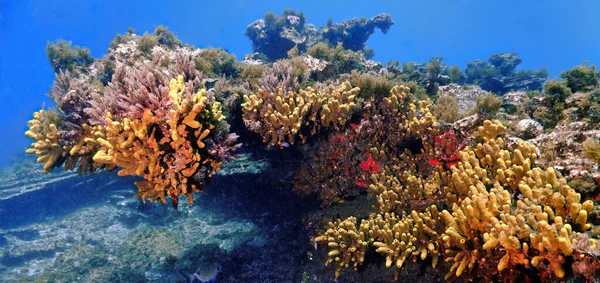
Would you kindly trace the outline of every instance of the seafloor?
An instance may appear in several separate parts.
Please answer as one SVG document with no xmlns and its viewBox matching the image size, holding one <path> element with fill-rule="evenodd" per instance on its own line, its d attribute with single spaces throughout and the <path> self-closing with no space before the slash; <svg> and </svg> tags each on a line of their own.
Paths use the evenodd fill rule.
<svg viewBox="0 0 600 283">
<path fill-rule="evenodd" d="M 290 178 L 282 174 L 294 165 L 291 156 L 273 156 L 275 152 L 244 153 L 223 168 L 193 205 L 183 204 L 176 215 L 169 206 L 161 203 L 145 204 L 132 197 L 136 190 L 132 178 L 118 178 L 114 172 L 104 172 L 91 176 L 79 176 L 71 171 L 45 175 L 30 157 L 25 163 L 4 169 L 1 176 L 0 219 L 7 219 L 0 224 L 0 278 L 7 282 L 186 282 L 179 270 L 194 270 L 207 257 L 216 257 L 223 266 L 216 282 L 335 282 L 332 271 L 325 269 L 310 240 L 319 219 L 327 218 L 316 202 L 303 200 L 291 191 L 276 185 Z M 372 265 L 360 273 L 349 273 L 343 279 L 367 282 L 391 280 L 391 274 L 381 265 Z M 402 272 L 420 282 L 441 281 L 443 274 L 423 263 L 410 266 Z M 344 217 L 356 211 L 366 211 L 368 203 L 360 199 L 326 211 L 330 217 Z M 287 160 L 274 165 L 267 160 Z"/>
</svg>

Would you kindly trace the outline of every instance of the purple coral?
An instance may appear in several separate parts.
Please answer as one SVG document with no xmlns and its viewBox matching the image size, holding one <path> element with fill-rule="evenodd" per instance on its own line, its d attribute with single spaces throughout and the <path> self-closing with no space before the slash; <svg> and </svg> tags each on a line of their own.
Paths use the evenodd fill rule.
<svg viewBox="0 0 600 283">
<path fill-rule="evenodd" d="M 236 156 L 232 153 L 243 145 L 240 143 L 236 143 L 239 137 L 236 133 L 231 133 L 224 137 L 215 137 L 214 142 L 209 144 L 208 152 L 218 160 L 225 162 L 233 160 Z"/>
<path fill-rule="evenodd" d="M 88 118 L 83 109 L 89 106 L 88 101 L 94 94 L 99 92 L 99 87 L 96 87 L 93 83 L 91 83 L 84 77 L 77 77 L 73 74 L 67 71 L 61 71 L 55 75 L 57 76 L 48 95 L 55 103 L 65 121 L 68 122 L 79 125 L 83 123 Z"/>
<path fill-rule="evenodd" d="M 106 112 L 110 112 L 114 118 L 120 120 L 124 118 L 141 118 L 145 109 L 149 109 L 154 112 L 157 116 L 164 117 L 168 114 L 168 110 L 170 105 L 168 97 L 169 87 L 169 77 L 165 75 L 155 65 L 147 63 L 134 67 L 122 65 L 116 69 L 111 81 L 103 94 L 96 93 L 90 102 L 90 106 L 84 110 L 90 116 L 89 121 L 94 125 L 104 125 Z"/>
<path fill-rule="evenodd" d="M 264 91 L 268 93 L 277 93 L 277 90 L 281 88 L 284 94 L 298 89 L 298 81 L 297 77 L 293 76 L 293 70 L 292 66 L 286 66 L 275 62 L 271 68 L 264 71 L 262 76 L 259 80 L 259 84 Z"/>
</svg>

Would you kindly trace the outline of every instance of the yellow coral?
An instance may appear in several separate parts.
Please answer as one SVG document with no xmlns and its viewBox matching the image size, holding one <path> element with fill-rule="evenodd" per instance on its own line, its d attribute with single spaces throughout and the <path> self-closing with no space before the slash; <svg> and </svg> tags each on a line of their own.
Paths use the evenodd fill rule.
<svg viewBox="0 0 600 283">
<path fill-rule="evenodd" d="M 64 170 L 73 170 L 78 165 L 77 173 L 82 174 L 87 174 L 91 173 L 98 168 L 108 170 L 112 170 L 116 167 L 115 165 L 98 163 L 93 160 L 93 156 L 96 154 L 100 147 L 97 141 L 99 139 L 105 138 L 105 130 L 100 126 L 90 126 L 83 123 L 81 131 L 81 138 L 73 145 L 69 151 L 69 156 L 64 166 Z"/>
<path fill-rule="evenodd" d="M 248 128 L 262 135 L 264 141 L 270 147 L 277 145 L 284 148 L 284 143 L 294 144 L 298 136 L 303 144 L 306 139 L 306 134 L 302 130 L 305 125 L 309 133 L 314 134 L 323 127 L 332 127 L 337 129 L 345 124 L 351 113 L 356 106 L 355 98 L 360 90 L 359 88 L 352 88 L 349 82 L 345 82 L 337 87 L 330 86 L 326 92 L 317 92 L 311 88 L 297 92 L 284 93 L 280 88 L 277 93 L 268 93 L 261 89 L 256 94 L 244 95 L 244 102 L 242 106 L 244 121 Z"/>
<path fill-rule="evenodd" d="M 506 130 L 499 122 L 485 121 L 478 131 L 484 143 L 480 143 L 474 148 L 467 147 L 460 152 L 461 161 L 451 168 L 452 176 L 446 189 L 448 200 L 455 202 L 451 217 L 449 212 L 443 212 L 444 218 L 449 225 L 445 238 L 452 250 L 463 247 L 461 263 L 456 262 L 459 251 L 448 254 L 446 260 L 455 261 L 456 275 L 460 276 L 466 266 L 470 268 L 476 263 L 472 256 L 476 252 L 480 258 L 482 250 L 491 250 L 501 245 L 506 252 L 503 258 L 499 261 L 498 270 L 503 270 L 512 265 L 538 266 L 541 259 L 549 261 L 557 277 L 561 278 L 565 275 L 562 265 L 565 256 L 569 256 L 574 252 L 570 242 L 576 235 L 567 220 L 571 219 L 581 232 L 589 229 L 591 225 L 587 223 L 587 217 L 593 206 L 592 201 L 580 202 L 580 195 L 567 185 L 566 180 L 557 176 L 553 168 L 542 170 L 534 165 L 537 156 L 535 147 L 521 142 L 513 152 L 504 149 L 504 142 L 499 136 Z M 465 264 L 465 246 L 471 249 L 469 264 Z M 475 238 L 479 244 L 464 245 L 458 241 L 473 241 Z M 522 199 L 515 200 L 510 196 L 514 193 L 520 193 Z M 530 250 L 537 250 L 537 255 L 532 258 Z"/>
<path fill-rule="evenodd" d="M 167 195 L 171 196 L 173 207 L 177 207 L 179 194 L 187 196 L 189 203 L 193 203 L 192 192 L 200 192 L 200 186 L 203 178 L 211 177 L 211 173 L 219 170 L 221 163 L 216 161 L 213 157 L 202 153 L 205 146 L 203 141 L 215 127 L 214 123 L 224 118 L 221 111 L 220 104 L 215 103 L 211 105 L 207 105 L 206 90 L 202 89 L 188 100 L 184 96 L 185 86 L 182 75 L 170 81 L 169 88 L 169 96 L 172 101 L 172 108 L 168 119 L 164 121 L 149 110 L 145 110 L 141 119 L 132 119 L 126 118 L 121 121 L 114 121 L 111 114 L 107 112 L 106 125 L 106 138 L 98 138 L 96 142 L 103 147 L 94 155 L 94 161 L 101 163 L 114 165 L 123 168 L 117 173 L 121 176 L 128 175 L 135 175 L 144 177 L 145 181 L 135 182 L 140 192 L 135 196 L 154 201 L 158 199 L 165 203 Z M 194 181 L 190 181 L 192 176 L 200 174 Z"/>
<path fill-rule="evenodd" d="M 380 253 L 386 257 L 386 267 L 391 267 L 392 263 L 398 268 L 401 268 L 406 260 L 415 255 L 423 261 L 428 256 L 432 257 L 432 266 L 436 267 L 440 255 L 438 241 L 439 236 L 437 232 L 439 219 L 439 212 L 434 204 L 423 213 L 419 213 L 413 210 L 409 215 L 405 214 L 402 218 L 398 218 L 394 213 L 379 214 L 372 216 L 368 223 L 370 237 L 374 239 L 373 246 L 377 248 L 376 252 Z"/>
<path fill-rule="evenodd" d="M 439 189 L 439 182 L 425 180 L 420 176 L 416 176 L 410 173 L 410 170 L 393 170 L 386 167 L 381 173 L 371 175 L 370 180 L 369 191 L 375 195 L 378 203 L 378 209 L 381 213 L 402 211 L 407 209 L 416 202 L 426 200 L 430 201 L 434 200 Z M 439 178 L 439 174 L 436 173 L 431 176 L 432 180 Z"/>
<path fill-rule="evenodd" d="M 44 164 L 43 171 L 48 173 L 54 168 L 64 165 L 64 170 L 73 170 L 76 166 L 78 174 L 84 174 L 91 173 L 98 168 L 111 170 L 113 167 L 97 163 L 92 160 L 92 156 L 97 152 L 98 146 L 94 139 L 103 136 L 103 132 L 100 126 L 92 127 L 86 124 L 83 124 L 78 134 L 78 138 L 74 144 L 66 144 L 61 138 L 61 133 L 57 126 L 57 124 L 62 122 L 56 112 L 41 110 L 34 113 L 34 118 L 28 122 L 29 128 L 25 133 L 26 136 L 37 141 L 25 152 L 29 154 L 35 154 L 39 156 L 37 161 Z"/>
<path fill-rule="evenodd" d="M 568 186 L 565 179 L 560 177 L 552 167 L 544 170 L 535 166 L 537 156 L 535 147 L 522 142 L 512 151 L 506 149 L 502 137 L 505 127 L 497 121 L 486 121 L 478 130 L 481 142 L 472 147 L 468 146 L 459 152 L 460 161 L 446 170 L 432 173 L 427 177 L 416 175 L 416 159 L 409 155 L 391 156 L 377 147 L 371 148 L 371 154 L 391 164 L 380 173 L 371 176 L 370 191 L 376 195 L 380 213 L 362 221 L 360 228 L 371 239 L 365 243 L 377 247 L 377 252 L 386 257 L 386 266 L 401 267 L 409 257 L 418 255 L 422 258 L 431 255 L 436 263 L 440 244 L 445 246 L 444 261 L 452 263 L 446 279 L 461 276 L 479 264 L 495 258 L 497 271 L 504 271 L 518 265 L 540 268 L 543 261 L 548 262 L 556 277 L 562 278 L 566 275 L 563 265 L 576 252 L 573 245 L 579 237 L 580 233 L 592 227 L 586 220 L 593 209 L 593 202 L 589 200 L 582 203 L 581 196 Z M 414 210 L 406 215 L 406 202 L 416 202 L 412 199 L 435 198 L 436 191 L 445 192 L 441 199 L 452 208 L 438 213 L 434 206 L 421 213 Z M 398 107 L 396 101 L 404 96 L 397 93 L 385 102 L 386 107 Z"/>
<path fill-rule="evenodd" d="M 56 164 L 59 159 L 64 159 L 69 151 L 69 147 L 61 145 L 59 139 L 59 132 L 55 123 L 50 116 L 51 114 L 44 110 L 39 111 L 34 113 L 34 118 L 28 122 L 29 130 L 25 132 L 25 135 L 30 138 L 35 140 L 36 142 L 31 144 L 31 148 L 27 149 L 26 153 L 31 154 L 35 154 L 39 156 L 36 162 L 44 163 L 43 172 L 49 173 L 54 168 L 61 165 L 63 163 Z"/>
<path fill-rule="evenodd" d="M 361 225 L 360 230 L 356 228 L 357 221 L 355 217 L 351 217 L 343 221 L 338 219 L 336 223 L 330 222 L 327 231 L 322 235 L 315 238 L 315 242 L 326 242 L 331 251 L 328 254 L 328 259 L 325 264 L 326 266 L 332 263 L 336 264 L 336 277 L 339 276 L 343 269 L 352 267 L 355 271 L 357 266 L 363 262 L 367 245 L 368 247 L 368 226 Z"/>
</svg>

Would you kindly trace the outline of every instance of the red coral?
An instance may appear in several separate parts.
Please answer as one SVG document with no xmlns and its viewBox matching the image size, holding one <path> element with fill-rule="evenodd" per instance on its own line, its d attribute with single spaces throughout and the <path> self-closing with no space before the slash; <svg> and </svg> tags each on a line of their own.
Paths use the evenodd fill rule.
<svg viewBox="0 0 600 283">
<path fill-rule="evenodd" d="M 442 165 L 448 168 L 456 164 L 460 161 L 459 151 L 464 147 L 464 144 L 459 143 L 456 135 L 453 130 L 451 130 L 446 132 L 441 135 L 435 137 L 435 143 L 436 159 L 430 160 L 430 165 L 435 166 Z"/>
<path fill-rule="evenodd" d="M 435 159 L 430 159 L 429 162 L 430 165 L 433 166 L 441 166 L 442 164 L 441 162 Z"/>
<path fill-rule="evenodd" d="M 379 173 L 381 172 L 379 165 L 372 157 L 370 153 L 367 153 L 367 160 L 361 162 L 359 165 L 363 171 L 370 174 Z"/>
<path fill-rule="evenodd" d="M 344 135 L 342 134 L 338 134 L 340 135 L 335 136 L 334 141 L 336 141 L 340 143 L 343 143 L 345 139 Z"/>
<path fill-rule="evenodd" d="M 355 181 L 355 185 L 356 185 L 363 188 L 368 188 L 368 184 L 366 182 L 360 181 Z"/>
</svg>

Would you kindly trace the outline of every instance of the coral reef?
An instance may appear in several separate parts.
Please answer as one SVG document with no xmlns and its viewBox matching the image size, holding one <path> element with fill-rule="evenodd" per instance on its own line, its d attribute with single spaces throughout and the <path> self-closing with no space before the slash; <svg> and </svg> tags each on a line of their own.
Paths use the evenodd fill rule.
<svg viewBox="0 0 600 283">
<path fill-rule="evenodd" d="M 500 137 L 507 129 L 499 123 L 486 120 L 478 130 L 481 141 L 474 147 L 468 146 L 459 151 L 460 160 L 448 169 L 437 165 L 438 171 L 432 174 L 433 178 L 417 178 L 409 168 L 402 171 L 408 182 L 403 186 L 397 175 L 382 182 L 377 174 L 372 175 L 370 189 L 377 196 L 379 212 L 359 222 L 354 218 L 329 224 L 329 229 L 321 236 L 314 239 L 318 242 L 327 241 L 330 249 L 328 262 L 337 262 L 336 276 L 352 262 L 354 267 L 363 263 L 364 249 L 372 245 L 380 255 L 386 256 L 386 266 L 391 267 L 393 262 L 398 269 L 411 257 L 432 258 L 432 265 L 436 266 L 441 256 L 452 265 L 446 279 L 460 277 L 467 272 L 475 276 L 491 276 L 497 272 L 499 276 L 509 276 L 518 271 L 518 266 L 533 267 L 540 269 L 550 268 L 559 279 L 565 276 L 564 263 L 576 253 L 586 254 L 584 250 L 574 250 L 572 243 L 576 243 L 580 233 L 591 229 L 587 219 L 593 208 L 593 201 L 581 202 L 581 196 L 568 186 L 566 180 L 557 176 L 552 168 L 544 170 L 534 165 L 537 158 L 535 147 L 522 143 L 512 152 L 504 149 L 504 140 Z M 429 200 L 436 198 L 450 206 L 439 213 L 436 205 L 423 209 L 411 209 L 395 194 L 390 197 L 387 188 L 399 187 L 394 191 L 410 197 L 410 181 L 419 181 L 415 191 Z M 496 270 L 475 272 L 474 267 L 484 263 Z M 444 192 L 440 195 L 431 192 Z"/>
<path fill-rule="evenodd" d="M 134 175 L 145 177 L 145 181 L 135 182 L 139 189 L 138 197 L 152 201 L 159 200 L 166 203 L 166 197 L 170 195 L 173 208 L 177 211 L 179 195 L 185 195 L 191 205 L 193 202 L 192 192 L 200 192 L 204 182 L 212 176 L 212 172 L 217 172 L 222 164 L 217 158 L 215 148 L 212 155 L 205 145 L 217 135 L 214 130 L 217 124 L 226 118 L 222 115 L 220 102 L 208 103 L 205 88 L 191 96 L 187 93 L 183 75 L 170 80 L 168 95 L 172 108 L 166 112 L 154 112 L 146 107 L 140 120 L 125 118 L 121 121 L 114 120 L 108 111 L 106 121 L 106 138 L 98 138 L 97 142 L 103 147 L 94 155 L 94 162 L 112 165 L 120 167 L 119 176 Z M 230 145 L 231 140 L 225 140 Z"/>
<path fill-rule="evenodd" d="M 516 71 L 516 67 L 523 61 L 513 52 L 503 53 L 492 54 L 487 61 L 481 61 L 479 60 L 468 62 L 465 70 L 466 78 L 466 83 L 471 84 L 479 84 L 484 90 L 499 94 L 503 94 L 511 90 L 539 90 L 548 76 L 547 70 L 543 69 L 537 71 L 527 70 Z"/>
<path fill-rule="evenodd" d="M 366 47 L 365 43 L 376 28 L 380 29 L 384 34 L 387 33 L 394 22 L 389 14 L 384 13 L 369 19 L 362 17 L 358 19 L 346 20 L 340 23 L 329 24 L 323 28 L 322 37 L 332 46 L 334 46 L 341 42 L 344 48 L 354 51 L 364 50 Z"/>
<path fill-rule="evenodd" d="M 343 21 L 342 23 L 328 23 L 326 27 L 322 27 L 322 31 L 318 30 L 314 25 L 306 24 L 306 18 L 303 12 L 297 12 L 289 9 L 284 11 L 280 18 L 271 12 L 266 13 L 263 19 L 257 20 L 249 25 L 246 29 L 245 34 L 252 42 L 253 51 L 262 54 L 267 57 L 269 61 L 274 61 L 288 57 L 288 51 L 295 50 L 292 55 L 306 52 L 311 47 L 320 42 L 326 42 L 331 46 L 335 46 L 340 42 L 345 49 L 355 51 L 367 51 L 369 54 L 374 52 L 366 49 L 365 43 L 377 27 L 384 33 L 387 33 L 393 22 L 390 15 L 384 13 L 369 19 L 363 18 Z"/>
<path fill-rule="evenodd" d="M 245 95 L 242 106 L 244 122 L 247 128 L 261 135 L 265 143 L 270 147 L 277 145 L 283 148 L 294 144 L 299 137 L 301 144 L 306 141 L 307 136 L 312 135 L 324 128 L 333 128 L 338 129 L 345 125 L 356 105 L 355 98 L 360 90 L 351 86 L 349 82 L 345 82 L 337 86 L 330 85 L 326 91 L 316 91 L 311 87 L 297 92 L 289 91 L 285 94 L 282 88 L 277 89 L 277 93 L 269 92 L 261 89 L 255 94 Z"/>
<path fill-rule="evenodd" d="M 99 200 L 119 210 L 118 216 L 102 205 L 100 210 L 122 224 L 101 223 L 104 232 L 88 241 L 64 239 L 41 253 L 60 253 L 51 267 L 65 272 L 22 270 L 10 278 L 82 281 L 178 281 L 181 270 L 196 270 L 202 265 L 199 253 L 189 249 L 208 250 L 204 242 L 218 243 L 228 253 L 241 237 L 248 243 L 228 256 L 220 276 L 230 281 L 288 281 L 311 280 L 378 281 L 408 279 L 428 271 L 427 279 L 446 280 L 484 281 L 596 279 L 600 250 L 597 244 L 600 209 L 593 202 L 600 200 L 599 138 L 600 116 L 598 72 L 586 63 L 561 73 L 562 81 L 546 81 L 547 71 L 516 70 L 521 61 L 514 52 L 494 54 L 486 61 L 470 61 L 464 70 L 445 64 L 441 56 L 422 63 L 391 61 L 386 64 L 369 60 L 374 52 L 364 44 L 377 27 L 385 34 L 393 23 L 389 15 L 355 19 L 317 28 L 307 24 L 304 13 L 287 10 L 280 16 L 270 13 L 246 27 L 254 52 L 240 61 L 221 48 L 198 49 L 183 43 L 162 25 L 151 34 L 138 35 L 132 29 L 114 38 L 104 58 L 94 60 L 86 49 L 61 40 L 46 46 L 56 78 L 48 95 L 57 107 L 35 112 L 25 135 L 34 141 L 26 153 L 36 155 L 44 173 L 60 167 L 83 174 L 114 170 L 96 175 L 108 186 L 115 176 L 135 176 L 139 202 L 116 194 L 103 199 L 95 190 L 84 201 Z M 36 237 L 35 230 L 0 231 L 0 249 L 9 242 L 17 253 L 5 252 L 0 257 L 0 273 L 29 260 L 44 243 L 33 242 L 29 251 L 23 242 Z M 217 226 L 229 217 L 247 217 L 269 227 L 255 235 L 252 226 L 228 243 L 234 228 L 213 232 L 201 228 Z M 4 204 L 16 200 L 29 204 L 23 196 L 31 192 L 50 194 L 47 187 L 15 189 L 13 182 L 0 196 L 0 216 L 10 207 Z M 192 218 L 200 206 L 178 208 L 182 195 L 191 203 L 200 202 L 212 209 L 235 212 L 216 219 L 208 213 Z M 265 275 L 256 272 L 291 254 L 295 254 L 287 265 L 281 264 Z M 176 232 L 145 225 L 162 217 Z M 155 201 L 168 202 L 183 215 L 168 214 Z M 58 203 L 75 203 L 66 196 L 87 181 L 63 189 L 66 195 Z M 65 172 L 48 182 L 69 182 L 74 174 Z M 323 273 L 317 257 L 322 257 L 332 274 Z M 111 230 L 118 238 L 102 239 Z M 193 199 L 198 192 L 208 192 L 202 199 Z M 244 266 L 238 275 L 226 271 Z M 120 249 L 118 259 L 106 255 Z M 315 240 L 306 246 L 306 232 Z M 129 271 L 101 270 L 108 266 Z M 23 217 L 3 225 L 16 225 Z M 209 196 L 209 189 L 223 189 Z M 241 147 L 244 155 L 233 155 Z"/>
<path fill-rule="evenodd" d="M 306 46 L 311 44 L 311 42 L 316 42 L 319 34 L 314 25 L 305 25 L 306 19 L 302 11 L 297 13 L 293 10 L 285 10 L 283 14 L 278 18 L 274 13 L 270 12 L 265 14 L 264 19 L 260 19 L 252 23 L 246 28 L 245 35 L 252 41 L 252 45 L 254 52 L 258 52 L 263 54 L 273 61 L 287 57 L 287 52 L 291 49 L 295 47 L 301 50 L 306 50 Z"/>
</svg>

